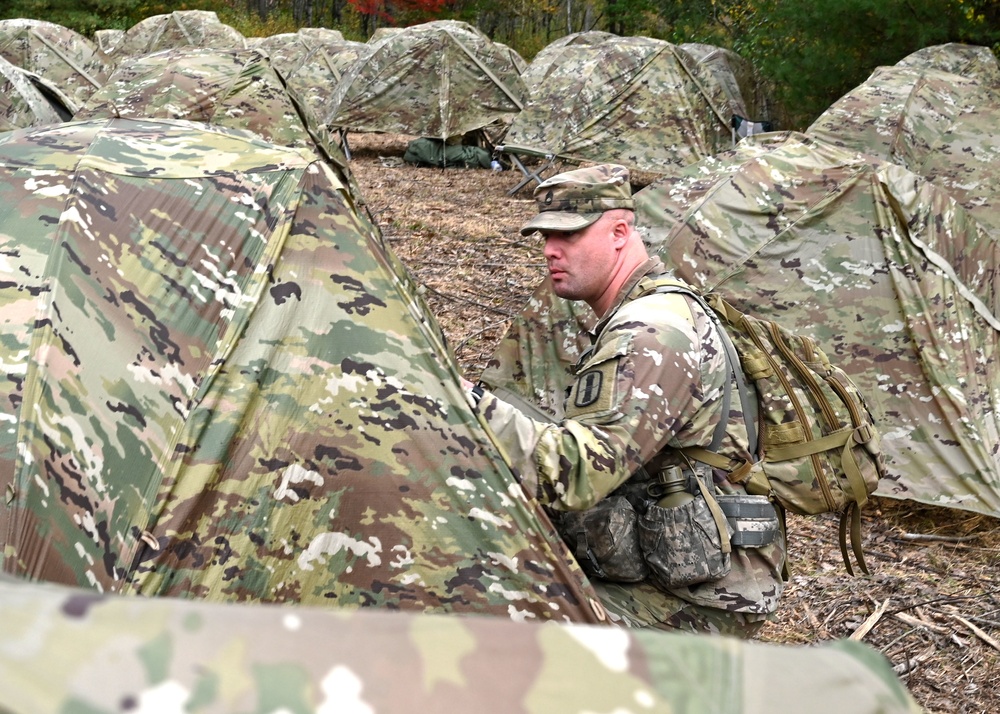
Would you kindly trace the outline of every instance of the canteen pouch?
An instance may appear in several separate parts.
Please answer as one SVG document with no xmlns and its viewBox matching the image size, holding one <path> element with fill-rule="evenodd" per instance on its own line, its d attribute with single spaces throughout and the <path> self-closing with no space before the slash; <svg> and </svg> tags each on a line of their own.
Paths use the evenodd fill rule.
<svg viewBox="0 0 1000 714">
<path fill-rule="evenodd" d="M 584 511 L 566 512 L 559 515 L 557 525 L 562 536 L 588 576 L 619 582 L 639 582 L 648 578 L 649 572 L 640 550 L 637 523 L 637 514 L 628 499 L 623 496 L 613 496 L 602 500 L 593 507 Z"/>
<path fill-rule="evenodd" d="M 650 573 L 650 582 L 664 590 L 671 590 L 717 580 L 729 574 L 731 567 L 731 551 L 729 526 L 726 520 L 713 511 L 703 494 L 698 494 L 689 502 L 679 506 L 664 508 L 651 503 L 639 520 L 639 542 Z M 720 534 L 720 527 L 728 531 Z"/>
<path fill-rule="evenodd" d="M 733 546 L 748 548 L 758 548 L 771 544 L 782 530 L 778 513 L 770 499 L 766 496 L 737 494 L 724 494 L 715 496 L 722 511 L 725 515 L 733 534 L 731 540 Z"/>
</svg>

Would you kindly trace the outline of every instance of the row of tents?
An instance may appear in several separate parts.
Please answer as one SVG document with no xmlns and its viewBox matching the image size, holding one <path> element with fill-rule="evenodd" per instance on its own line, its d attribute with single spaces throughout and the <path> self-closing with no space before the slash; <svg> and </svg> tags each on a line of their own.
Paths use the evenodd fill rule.
<svg viewBox="0 0 1000 714">
<path fill-rule="evenodd" d="M 453 142 L 480 131 L 491 144 L 502 139 L 510 153 L 591 161 L 613 154 L 634 168 L 657 172 L 691 163 L 732 145 L 732 118 L 760 117 L 775 112 L 749 63 L 728 49 L 698 44 L 677 45 L 645 37 L 624 38 L 598 31 L 576 33 L 551 43 L 529 64 L 509 47 L 493 41 L 470 24 L 454 21 L 435 21 L 407 28 L 381 29 L 366 43 L 347 41 L 338 31 L 312 27 L 264 38 L 246 38 L 206 11 L 180 11 L 148 18 L 114 37 L 102 30 L 96 42 L 55 24 L 29 20 L 0 20 L 0 56 L 52 86 L 63 98 L 61 111 L 73 114 L 105 86 L 125 82 L 135 63 L 159 52 L 190 48 L 225 51 L 256 49 L 266 55 L 285 83 L 329 130 L 392 132 Z M 17 126 L 34 125 L 29 114 Z"/>
<path fill-rule="evenodd" d="M 541 508 L 520 490 L 512 467 L 464 398 L 455 361 L 410 274 L 382 241 L 331 130 L 273 66 L 277 49 L 171 49 L 126 61 L 72 113 L 74 121 L 47 122 L 0 134 L 0 397 L 8 407 L 0 437 L 0 555 L 3 571 L 21 578 L 0 594 L 4 603 L 35 608 L 28 640 L 104 594 L 96 611 L 133 610 L 168 629 L 149 633 L 158 642 L 181 636 L 186 624 L 212 613 L 172 598 L 494 616 L 519 622 L 586 623 L 600 631 L 611 617 Z M 868 130 L 862 98 L 844 97 L 839 136 L 767 133 L 665 166 L 662 179 L 636 194 L 641 227 L 650 246 L 694 285 L 724 290 L 737 304 L 816 337 L 861 383 L 883 428 L 890 473 L 884 495 L 1000 513 L 996 413 L 996 240 L 988 221 L 989 179 L 966 180 L 979 166 L 964 148 L 988 146 L 988 121 L 965 133 L 957 129 L 976 104 L 919 118 L 912 141 L 875 130 L 890 156 L 858 153 L 845 129 Z M 575 325 L 588 319 L 546 295 L 543 285 L 516 322 L 483 379 L 553 413 L 577 349 Z M 932 164 L 906 166 L 947 122 L 962 142 L 942 152 L 966 158 L 961 171 L 925 176 Z M 5 648 L 0 683 L 36 692 L 38 674 Z M 662 686 L 676 642 L 649 634 L 657 655 L 636 665 Z M 893 89 L 903 117 L 908 102 L 927 101 L 945 88 L 927 81 L 917 90 Z M 950 67 L 974 84 L 987 84 L 991 64 L 983 59 Z M 909 711 L 912 701 L 891 686 L 871 711 Z M 70 97 L 72 85 L 57 86 L 36 67 L 21 77 Z M 412 93 L 405 73 L 383 87 L 399 104 Z M 118 604 L 120 594 L 170 597 L 169 604 Z M 973 48 L 946 48 L 923 54 L 936 58 L 981 57 Z M 787 668 L 811 669 L 820 655 L 811 651 L 788 659 Z M 875 93 L 882 124 L 893 125 L 888 95 Z M 630 115 L 655 124 L 660 115 L 633 102 Z M 452 626 L 427 619 L 428 641 Z M 129 621 L 112 613 L 110 631 L 121 634 Z M 46 590 L 23 579 L 89 590 Z M 719 692 L 747 687 L 743 679 L 721 682 Z M 253 630 L 252 612 L 231 615 Z M 669 699 L 674 706 L 688 695 L 682 685 Z M 596 637 L 583 627 L 565 641 Z M 596 675 L 585 691 L 607 690 Z M 638 652 L 630 634 L 622 651 Z"/>
</svg>

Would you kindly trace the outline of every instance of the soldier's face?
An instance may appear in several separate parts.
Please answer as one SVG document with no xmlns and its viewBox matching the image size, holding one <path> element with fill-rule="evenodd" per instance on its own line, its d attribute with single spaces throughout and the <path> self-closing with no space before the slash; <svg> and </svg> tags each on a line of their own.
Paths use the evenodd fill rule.
<svg viewBox="0 0 1000 714">
<path fill-rule="evenodd" d="M 571 300 L 583 300 L 591 303 L 602 295 L 610 282 L 615 264 L 617 252 L 612 237 L 612 225 L 614 221 L 606 214 L 595 223 L 577 232 L 542 232 L 545 242 L 543 254 L 546 259 L 554 291 L 560 297 Z"/>
</svg>

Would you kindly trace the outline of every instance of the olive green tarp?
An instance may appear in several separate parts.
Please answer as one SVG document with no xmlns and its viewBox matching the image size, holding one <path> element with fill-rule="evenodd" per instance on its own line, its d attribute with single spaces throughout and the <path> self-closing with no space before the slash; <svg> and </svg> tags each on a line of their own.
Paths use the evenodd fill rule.
<svg viewBox="0 0 1000 714">
<path fill-rule="evenodd" d="M 6 405 L 0 439 L 0 547 L 3 572 L 110 592 L 209 599 L 489 614 L 513 619 L 596 622 L 602 611 L 593 590 L 537 503 L 525 495 L 464 396 L 455 361 L 405 270 L 360 211 L 330 165 L 309 151 L 274 146 L 245 133 L 180 121 L 105 119 L 0 134 L 0 399 Z"/>
<path fill-rule="evenodd" d="M 421 166 L 436 167 L 491 168 L 491 153 L 479 147 L 459 144 L 451 145 L 437 139 L 419 138 L 409 142 L 403 156 L 405 162 Z"/>
<path fill-rule="evenodd" d="M 645 712 L 669 714 L 917 714 L 921 711 L 882 655 L 862 643 L 844 640 L 813 647 L 766 644 L 715 637 L 577 625 L 516 623 L 493 618 L 376 611 L 348 612 L 306 607 L 206 603 L 166 598 L 125 598 L 48 585 L 0 579 L 0 706 L 13 714 L 53 714 L 71 711 L 112 711 L 285 712 L 301 714 L 476 712 L 557 714 L 587 712 Z"/>
<path fill-rule="evenodd" d="M 644 239 L 676 274 L 702 290 L 718 290 L 741 310 L 775 320 L 792 331 L 813 336 L 821 348 L 859 384 L 881 429 L 888 474 L 877 494 L 998 515 L 1000 511 L 1000 368 L 1000 247 L 988 231 L 941 189 L 899 166 L 839 148 L 804 135 L 772 133 L 742 140 L 737 148 L 658 181 L 636 193 L 637 219 Z M 583 346 L 581 330 L 593 324 L 589 309 L 554 297 L 542 284 L 515 321 L 483 375 L 483 380 L 559 417 L 570 371 Z"/>
</svg>

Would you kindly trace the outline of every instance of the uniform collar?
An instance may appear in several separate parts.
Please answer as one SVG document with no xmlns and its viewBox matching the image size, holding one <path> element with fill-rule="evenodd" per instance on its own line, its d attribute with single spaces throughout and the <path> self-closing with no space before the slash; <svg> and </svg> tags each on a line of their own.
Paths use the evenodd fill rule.
<svg viewBox="0 0 1000 714">
<path fill-rule="evenodd" d="M 641 280 L 648 275 L 658 275 L 665 272 L 665 266 L 660 258 L 653 256 L 637 266 L 633 272 L 621 287 L 612 306 L 589 333 L 594 342 L 607 323 L 616 313 L 624 303 L 635 297 L 634 293 Z"/>
</svg>

